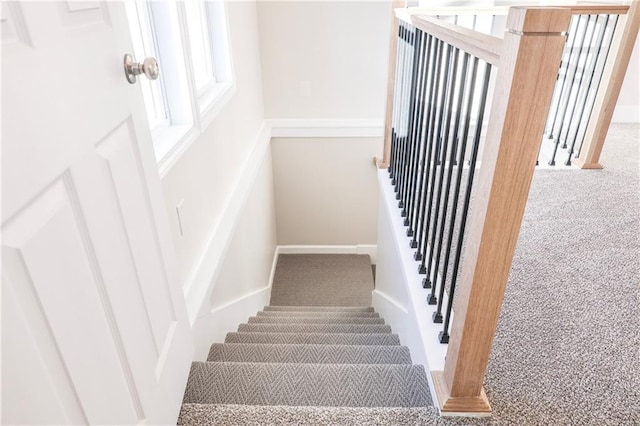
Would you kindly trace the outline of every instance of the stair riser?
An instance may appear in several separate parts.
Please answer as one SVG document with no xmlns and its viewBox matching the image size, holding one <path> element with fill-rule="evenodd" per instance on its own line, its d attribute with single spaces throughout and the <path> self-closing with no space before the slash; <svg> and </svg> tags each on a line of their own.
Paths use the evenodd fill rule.
<svg viewBox="0 0 640 426">
<path fill-rule="evenodd" d="M 212 344 L 207 361 L 214 362 L 243 362 L 266 363 L 285 363 L 300 364 L 304 363 L 317 364 L 412 364 L 408 348 L 399 346 L 309 345 L 276 345 L 254 344 Z"/>
<path fill-rule="evenodd" d="M 275 333 L 365 333 L 369 334 L 374 333 L 391 333 L 391 329 L 389 325 L 367 324 L 358 324 L 354 325 L 348 324 L 260 324 L 241 324 L 238 328 L 238 332 L 252 332 Z"/>
<path fill-rule="evenodd" d="M 250 317 L 247 323 L 277 324 L 384 324 L 384 320 L 381 318 L 344 318 L 308 317 Z"/>
<path fill-rule="evenodd" d="M 219 363 L 193 363 L 183 403 L 269 405 L 311 406 L 386 407 L 416 407 L 429 405 L 430 397 L 425 372 L 423 366 L 401 365 L 338 365 L 294 364 Z"/>
<path fill-rule="evenodd" d="M 232 332 L 227 334 L 224 343 L 286 344 L 320 344 L 343 345 L 384 345 L 389 346 L 400 345 L 399 337 L 395 334 L 371 334 L 349 333 L 267 333 Z"/>
<path fill-rule="evenodd" d="M 329 312 L 307 311 L 300 312 L 292 311 L 261 311 L 257 313 L 258 317 L 316 317 L 339 318 L 354 318 L 358 317 L 367 318 L 379 318 L 379 314 L 374 312 Z"/>
<path fill-rule="evenodd" d="M 374 312 L 374 307 L 334 307 L 312 306 L 266 306 L 262 309 L 265 311 L 285 311 L 302 312 L 306 311 L 319 312 Z"/>
</svg>

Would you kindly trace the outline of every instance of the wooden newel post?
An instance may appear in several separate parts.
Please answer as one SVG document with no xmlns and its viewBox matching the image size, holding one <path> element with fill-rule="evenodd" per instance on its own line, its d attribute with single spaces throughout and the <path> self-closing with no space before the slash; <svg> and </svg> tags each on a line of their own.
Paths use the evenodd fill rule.
<svg viewBox="0 0 640 426">
<path fill-rule="evenodd" d="M 509 12 L 487 133 L 486 142 L 478 177 L 475 199 L 469 218 L 468 242 L 464 254 L 459 291 L 444 370 L 432 372 L 442 415 L 460 413 L 489 413 L 491 409 L 483 389 L 483 382 L 531 182 L 549 108 L 572 12 L 567 9 L 512 7 Z"/>
</svg>

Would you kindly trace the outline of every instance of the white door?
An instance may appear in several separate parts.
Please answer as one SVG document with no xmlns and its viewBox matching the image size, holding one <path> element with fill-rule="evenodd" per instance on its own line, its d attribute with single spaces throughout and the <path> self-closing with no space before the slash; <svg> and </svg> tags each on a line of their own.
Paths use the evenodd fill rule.
<svg viewBox="0 0 640 426">
<path fill-rule="evenodd" d="M 131 50 L 123 2 L 2 2 L 2 245 L 2 424 L 157 424 L 175 422 L 192 355 L 189 326 L 177 276 L 168 222 L 139 87 L 127 83 L 122 66 L 123 55 Z"/>
</svg>

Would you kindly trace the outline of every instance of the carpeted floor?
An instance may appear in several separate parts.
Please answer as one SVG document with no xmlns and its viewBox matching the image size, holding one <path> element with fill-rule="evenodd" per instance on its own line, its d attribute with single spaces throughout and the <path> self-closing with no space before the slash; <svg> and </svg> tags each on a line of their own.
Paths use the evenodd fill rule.
<svg viewBox="0 0 640 426">
<path fill-rule="evenodd" d="M 304 254 L 281 254 L 278 259 L 270 300 L 270 305 L 293 306 L 370 306 L 373 287 L 373 277 L 370 258 L 366 255 Z"/>
<path fill-rule="evenodd" d="M 529 424 L 640 425 L 640 202 L 639 143 L 640 125 L 612 125 L 601 160 L 605 167 L 602 171 L 565 171 L 543 170 L 536 172 L 515 256 L 486 378 L 486 389 L 494 409 L 493 422 L 499 424 Z"/>
</svg>

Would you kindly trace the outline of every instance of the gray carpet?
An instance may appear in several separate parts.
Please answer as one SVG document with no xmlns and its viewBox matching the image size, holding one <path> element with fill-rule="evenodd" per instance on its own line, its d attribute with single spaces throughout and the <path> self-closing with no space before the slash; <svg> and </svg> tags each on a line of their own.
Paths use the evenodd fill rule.
<svg viewBox="0 0 640 426">
<path fill-rule="evenodd" d="M 324 333 L 258 333 L 236 332 L 234 333 L 228 333 L 225 339 L 225 343 L 248 343 L 271 344 L 315 344 L 338 345 L 400 345 L 398 334 L 380 333 L 332 333 L 328 334 Z"/>
<path fill-rule="evenodd" d="M 403 346 L 379 346 L 369 345 L 365 346 L 349 345 L 302 344 L 212 344 L 207 361 L 215 362 L 262 362 L 326 364 L 411 364 L 411 358 L 408 348 Z"/>
<path fill-rule="evenodd" d="M 437 416 L 437 411 L 434 407 L 416 408 L 363 408 L 341 407 L 302 407 L 227 405 L 184 404 L 181 413 L 180 424 L 195 425 L 255 426 L 264 425 L 317 425 L 350 426 L 431 425 L 445 424 Z"/>
<path fill-rule="evenodd" d="M 373 364 L 305 364 L 226 362 L 195 362 L 192 366 L 184 398 L 186 403 L 260 405 L 317 406 L 386 407 L 420 407 L 430 404 L 430 397 L 424 367 L 415 365 Z"/>
<path fill-rule="evenodd" d="M 431 398 L 424 366 L 412 365 L 408 348 L 400 345 L 398 338 L 371 307 L 346 307 L 272 306 L 250 318 L 247 324 L 240 324 L 237 332 L 228 333 L 224 343 L 213 343 L 206 362 L 193 362 L 184 396 L 182 409 L 178 424 L 185 425 L 225 424 L 265 424 L 269 418 L 278 423 L 288 418 L 292 421 L 306 423 L 332 419 L 336 420 L 345 413 L 336 412 L 327 417 L 325 413 L 333 407 L 414 407 L 431 409 Z M 288 409 L 300 414 L 295 416 L 283 415 Z M 360 262 L 354 262 L 353 267 L 357 269 Z"/>
<path fill-rule="evenodd" d="M 327 306 L 370 306 L 373 287 L 373 277 L 370 259 L 367 255 L 306 254 L 305 254 L 281 254 L 279 257 L 272 287 L 270 305 Z"/>
</svg>

